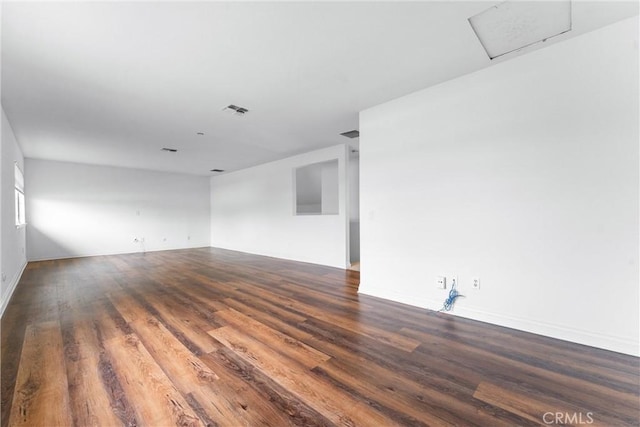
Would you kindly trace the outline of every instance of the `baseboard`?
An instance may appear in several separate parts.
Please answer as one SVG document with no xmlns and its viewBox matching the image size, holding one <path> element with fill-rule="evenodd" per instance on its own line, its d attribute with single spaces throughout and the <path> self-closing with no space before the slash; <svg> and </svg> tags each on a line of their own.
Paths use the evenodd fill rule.
<svg viewBox="0 0 640 427">
<path fill-rule="evenodd" d="M 33 258 L 28 259 L 29 262 L 50 261 L 68 259 L 95 257 L 102 256 L 123 255 L 140 254 L 156 252 L 169 251 L 181 250 L 196 249 L 209 248 L 208 244 L 207 246 L 179 247 L 174 248 L 148 249 L 143 252 L 139 250 L 138 251 L 124 252 L 93 253 L 87 254 L 70 254 L 58 256 L 49 257 Z"/>
<path fill-rule="evenodd" d="M 25 261 L 21 268 L 17 272 L 12 279 L 6 292 L 2 297 L 2 302 L 0 308 L 0 319 L 4 314 L 5 310 L 18 284 L 27 265 L 27 262 Z"/>
<path fill-rule="evenodd" d="M 298 262 L 329 267 L 345 270 L 349 268 L 346 261 L 340 262 L 332 262 L 320 261 L 311 259 L 292 256 L 288 254 L 267 252 L 250 248 L 239 248 L 222 245 L 211 245 L 212 248 L 216 248 L 228 250 L 266 257 Z"/>
<path fill-rule="evenodd" d="M 640 356 L 640 343 L 636 341 L 592 332 L 532 319 L 493 313 L 477 309 L 458 306 L 448 314 L 532 333 L 553 338 L 634 356 Z M 439 310 L 442 305 L 441 301 L 404 295 L 392 290 L 369 288 L 360 283 L 359 293 L 375 297 L 432 310 Z"/>
</svg>

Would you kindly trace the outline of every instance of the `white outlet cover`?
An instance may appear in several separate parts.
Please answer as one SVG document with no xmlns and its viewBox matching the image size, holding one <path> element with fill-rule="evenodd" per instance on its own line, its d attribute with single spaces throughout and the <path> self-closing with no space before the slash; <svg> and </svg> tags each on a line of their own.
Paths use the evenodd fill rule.
<svg viewBox="0 0 640 427">
<path fill-rule="evenodd" d="M 480 279 L 479 277 L 476 277 L 472 278 L 472 288 L 475 289 L 479 290 L 480 288 Z"/>
</svg>

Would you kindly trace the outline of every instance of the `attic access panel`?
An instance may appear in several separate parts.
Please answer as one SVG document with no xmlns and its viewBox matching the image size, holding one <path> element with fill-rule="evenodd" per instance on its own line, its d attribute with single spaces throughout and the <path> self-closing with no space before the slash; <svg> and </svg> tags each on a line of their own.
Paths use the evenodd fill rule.
<svg viewBox="0 0 640 427">
<path fill-rule="evenodd" d="M 483 47 L 491 60 L 503 55 L 510 53 L 570 31 L 572 27 L 571 0 L 541 1 L 515 1 L 509 0 L 492 7 L 468 19 L 471 26 Z"/>
</svg>

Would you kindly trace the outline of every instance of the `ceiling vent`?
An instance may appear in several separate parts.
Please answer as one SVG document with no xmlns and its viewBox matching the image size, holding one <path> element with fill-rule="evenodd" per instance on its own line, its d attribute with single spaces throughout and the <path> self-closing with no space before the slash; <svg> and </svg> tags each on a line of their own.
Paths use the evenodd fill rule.
<svg viewBox="0 0 640 427">
<path fill-rule="evenodd" d="M 179 150 L 172 148 L 162 148 L 161 151 L 169 152 L 174 153 L 175 153 Z"/>
<path fill-rule="evenodd" d="M 354 138 L 358 138 L 359 136 L 359 131 L 357 130 L 353 130 L 345 132 L 344 132 L 339 135 L 341 135 L 352 139 Z"/>
<path fill-rule="evenodd" d="M 516 51 L 540 42 L 544 42 L 548 39 L 570 31 L 572 27 L 571 0 L 541 1 L 518 1 L 508 0 L 490 8 L 468 19 L 473 30 L 491 60 L 503 55 Z"/>
<path fill-rule="evenodd" d="M 236 106 L 236 105 L 231 104 L 227 106 L 222 110 L 238 116 L 242 116 L 249 112 L 249 110 L 243 107 Z"/>
<path fill-rule="evenodd" d="M 218 169 L 212 169 L 211 172 L 213 172 L 220 173 L 225 171 L 226 170 Z"/>
</svg>

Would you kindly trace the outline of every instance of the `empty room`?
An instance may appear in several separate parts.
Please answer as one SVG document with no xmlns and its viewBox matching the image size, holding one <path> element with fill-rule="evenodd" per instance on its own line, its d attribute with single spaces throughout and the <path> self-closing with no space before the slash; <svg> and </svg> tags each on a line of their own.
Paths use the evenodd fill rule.
<svg viewBox="0 0 640 427">
<path fill-rule="evenodd" d="M 0 94 L 1 100 L 0 203 L 1 426 L 488 426 L 590 425 L 611 427 L 640 425 L 640 138 L 639 2 L 578 0 L 510 1 L 401 1 L 0 2 Z"/>
</svg>

